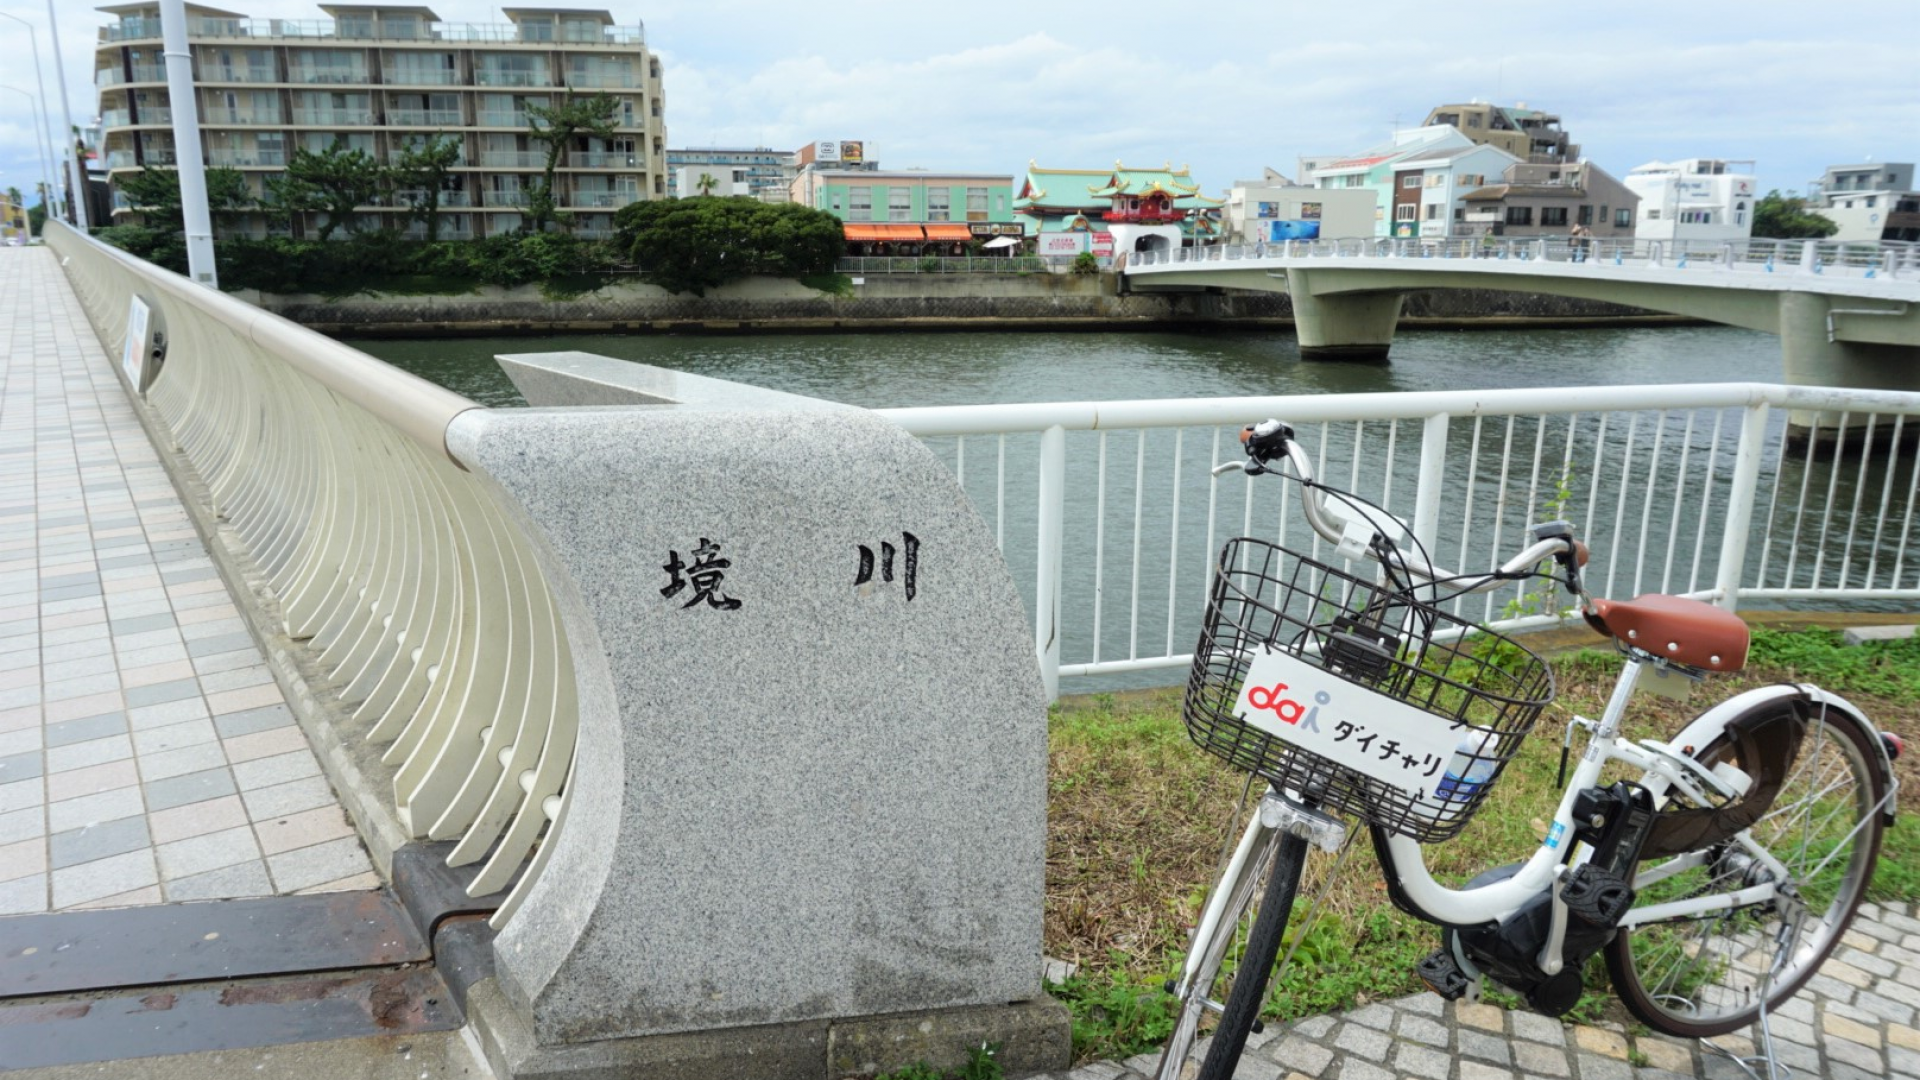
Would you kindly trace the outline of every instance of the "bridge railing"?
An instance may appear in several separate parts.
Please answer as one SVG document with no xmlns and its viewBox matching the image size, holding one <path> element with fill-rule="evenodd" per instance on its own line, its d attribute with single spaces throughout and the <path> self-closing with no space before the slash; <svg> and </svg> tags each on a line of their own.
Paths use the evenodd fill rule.
<svg viewBox="0 0 1920 1080">
<path fill-rule="evenodd" d="M 989 522 L 1035 616 L 1036 649 L 1053 690 L 1061 677 L 1112 676 L 1186 666 L 1199 629 L 1214 555 L 1227 537 L 1251 533 L 1332 557 L 1299 515 L 1294 485 L 1272 478 L 1210 477 L 1209 466 L 1238 456 L 1237 428 L 1272 415 L 1295 423 L 1325 478 L 1400 515 L 1436 563 L 1464 573 L 1490 568 L 1522 546 L 1528 525 L 1557 518 L 1573 520 L 1594 551 L 1586 582 L 1596 595 L 1626 597 L 1657 590 L 1702 598 L 1729 608 L 1752 603 L 1823 606 L 1909 604 L 1920 598 L 1920 461 L 1910 451 L 1920 428 L 1920 394 L 1723 384 L 1010 405 L 881 410 L 941 453 Z M 1460 616 L 1489 625 L 1524 628 L 1558 623 L 1568 617 L 1565 597 L 1533 581 L 1454 602 Z M 1840 417 L 1836 426 L 1788 429 L 1789 411 Z"/>
<path fill-rule="evenodd" d="M 1355 238 L 1194 247 L 1130 253 L 1123 259 L 1126 268 L 1281 259 L 1411 258 L 1528 261 L 1587 264 L 1601 270 L 1608 266 L 1655 267 L 1764 273 L 1831 273 L 1859 278 L 1920 279 L 1920 244 L 1893 241 L 1872 243 L 1798 240 L 1752 239 L 1736 241 L 1661 240 L 1591 237 L 1584 242 L 1563 236 L 1515 237 Z"/>
<path fill-rule="evenodd" d="M 165 352 L 143 387 L 155 438 L 185 463 L 184 492 L 206 529 L 231 530 L 231 549 L 278 619 L 266 646 L 293 659 L 315 695 L 333 700 L 320 714 L 350 718 L 335 727 L 308 722 L 315 741 L 351 748 L 358 740 L 386 747 L 377 760 L 392 770 L 393 805 L 383 809 L 342 790 L 381 862 L 408 839 L 457 840 L 447 860 L 455 866 L 484 862 L 469 891 L 484 896 L 521 879 L 497 918 L 509 917 L 542 864 L 543 846 L 524 875 L 521 869 L 555 815 L 573 757 L 576 716 L 570 652 L 528 539 L 482 483 L 450 457 L 444 440 L 448 424 L 476 404 L 286 320 L 194 283 L 50 221 L 46 233 L 102 341 L 112 349 L 126 340 L 136 299 L 149 311 L 149 334 L 132 348 Z"/>
</svg>

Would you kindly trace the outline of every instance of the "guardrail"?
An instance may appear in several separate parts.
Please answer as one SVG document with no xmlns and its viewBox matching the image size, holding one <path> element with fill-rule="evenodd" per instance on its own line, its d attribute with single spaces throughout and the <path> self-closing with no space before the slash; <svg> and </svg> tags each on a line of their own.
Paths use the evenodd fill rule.
<svg viewBox="0 0 1920 1080">
<path fill-rule="evenodd" d="M 1122 261 L 1127 270 L 1173 265 L 1276 259 L 1383 258 L 1532 261 L 1589 264 L 1597 269 L 1613 266 L 1652 267 L 1761 273 L 1831 273 L 1862 278 L 1920 279 L 1920 243 L 1885 241 L 1869 243 L 1820 240 L 1669 241 L 1591 237 L 1584 242 L 1563 237 L 1356 238 L 1333 240 L 1290 240 L 1266 244 L 1219 245 L 1128 253 Z"/>
<path fill-rule="evenodd" d="M 178 452 L 204 484 L 205 508 L 232 528 L 277 607 L 291 649 L 321 677 L 309 684 L 352 720 L 334 734 L 388 745 L 381 760 L 394 769 L 394 817 L 403 836 L 456 840 L 451 865 L 484 862 L 469 891 L 480 896 L 511 884 L 555 815 L 574 754 L 576 716 L 572 660 L 533 546 L 484 483 L 449 456 L 447 425 L 476 404 L 312 331 L 131 257 L 53 221 L 46 233 L 103 342 L 114 351 L 127 335 L 131 300 L 143 300 L 164 333 L 164 358 L 144 397 Z M 535 854 L 496 920 L 510 917 L 544 860 Z"/>
<path fill-rule="evenodd" d="M 1920 461 L 1910 450 L 1920 431 L 1920 394 L 1743 384 L 1721 384 L 981 406 L 880 410 L 934 447 L 954 471 L 996 533 L 1036 621 L 1036 646 L 1051 692 L 1061 677 L 1107 676 L 1189 664 L 1216 552 L 1227 536 L 1257 534 L 1331 555 L 1298 515 L 1294 486 L 1268 478 L 1211 478 L 1209 466 L 1238 456 L 1238 427 L 1272 416 L 1293 422 L 1315 454 L 1321 477 L 1375 501 L 1404 519 L 1437 563 L 1463 573 L 1486 570 L 1517 550 L 1529 524 L 1562 516 L 1574 521 L 1595 552 L 1586 581 L 1597 596 L 1673 591 L 1731 607 L 1746 601 L 1823 605 L 1920 600 Z M 1509 629 L 1559 623 L 1568 613 L 1553 590 L 1520 584 L 1455 602 L 1461 617 Z M 1839 415 L 1837 425 L 1787 432 L 1789 409 Z"/>
<path fill-rule="evenodd" d="M 996 273 L 1000 274 L 1065 273 L 1072 271 L 1075 257 L 1037 256 L 1005 256 L 949 257 L 928 255 L 924 256 L 850 256 L 839 259 L 836 264 L 837 272 L 853 274 L 914 273 Z M 1110 269 L 1113 261 L 1102 256 L 1097 262 L 1100 269 Z"/>
</svg>

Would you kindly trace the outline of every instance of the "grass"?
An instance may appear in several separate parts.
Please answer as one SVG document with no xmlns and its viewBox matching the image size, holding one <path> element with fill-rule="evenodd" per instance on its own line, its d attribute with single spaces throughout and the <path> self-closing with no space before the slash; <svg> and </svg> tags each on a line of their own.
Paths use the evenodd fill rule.
<svg viewBox="0 0 1920 1080">
<path fill-rule="evenodd" d="M 1179 719 L 1180 688 L 1066 699 L 1052 713 L 1046 952 L 1080 966 L 1075 976 L 1052 990 L 1073 1012 L 1075 1060 L 1127 1058 L 1156 1046 L 1170 1030 L 1172 998 L 1161 985 L 1179 966 L 1187 932 L 1204 897 L 1247 780 L 1192 746 Z M 1284 1020 L 1421 990 L 1413 965 L 1439 943 L 1437 931 L 1391 908 L 1371 847 L 1362 838 L 1323 903 L 1322 915 L 1273 991 L 1269 1015 Z M 1920 640 L 1843 647 L 1836 632 L 1756 630 L 1750 668 L 1737 675 L 1712 677 L 1685 703 L 1643 694 L 1634 700 L 1628 737 L 1668 737 L 1706 706 L 1746 689 L 1787 680 L 1816 682 L 1850 699 L 1884 728 L 1905 734 L 1920 731 Z M 1535 850 L 1554 805 L 1562 733 L 1572 714 L 1599 716 L 1618 670 L 1617 656 L 1591 649 L 1554 660 L 1559 695 L 1500 779 L 1501 792 L 1456 840 L 1427 849 L 1435 878 L 1455 886 L 1483 870 L 1518 861 Z M 1904 816 L 1886 836 L 1870 899 L 1920 899 L 1920 827 Z M 1605 988 L 1604 966 L 1596 959 L 1588 972 L 1589 993 L 1573 1013 L 1575 1019 L 1626 1018 Z M 1296 911 L 1303 911 L 1323 883 L 1333 860 L 1314 858 Z M 1903 787 L 1919 778 L 1920 764 L 1910 755 L 1895 765 Z"/>
</svg>

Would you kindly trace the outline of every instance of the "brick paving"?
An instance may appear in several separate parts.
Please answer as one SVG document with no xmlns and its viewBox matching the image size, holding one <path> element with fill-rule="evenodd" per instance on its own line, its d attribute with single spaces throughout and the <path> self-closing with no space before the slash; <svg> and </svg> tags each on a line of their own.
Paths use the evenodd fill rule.
<svg viewBox="0 0 1920 1080">
<path fill-rule="evenodd" d="M 1336 1014 L 1271 1025 L 1251 1039 L 1236 1076 L 1246 1080 L 1515 1080 L 1538 1077 L 1571 1080 L 1673 1080 L 1677 1077 L 1746 1080 L 1746 1071 L 1700 1043 L 1612 1025 L 1583 1025 L 1488 1005 L 1450 1004 L 1427 992 Z M 1920 1080 L 1920 919 L 1911 904 L 1868 904 L 1818 975 L 1773 1015 L 1770 1024 L 1777 1058 L 1799 1080 Z M 1139 1080 L 1157 1067 L 1157 1053 L 1123 1062 L 1096 1062 L 1059 1075 L 1067 1080 Z M 1711 1041 L 1743 1056 L 1752 1055 L 1760 1034 L 1753 1028 Z"/>
<path fill-rule="evenodd" d="M 52 251 L 32 247 L 0 250 L 0 915 L 139 904 L 377 887 L 378 879 L 194 528 Z"/>
</svg>

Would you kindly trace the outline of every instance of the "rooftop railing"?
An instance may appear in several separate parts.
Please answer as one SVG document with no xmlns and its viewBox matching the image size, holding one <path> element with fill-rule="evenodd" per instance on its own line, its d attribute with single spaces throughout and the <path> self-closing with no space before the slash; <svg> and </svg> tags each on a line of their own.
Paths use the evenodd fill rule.
<svg viewBox="0 0 1920 1080">
<path fill-rule="evenodd" d="M 188 34 L 191 39 L 332 40 L 454 43 L 644 45 L 644 26 L 614 27 L 548 27 L 387 19 L 339 20 L 241 19 L 199 17 L 188 19 Z M 162 35 L 158 18 L 128 18 L 101 28 L 99 39 L 106 42 L 159 39 Z"/>
</svg>

